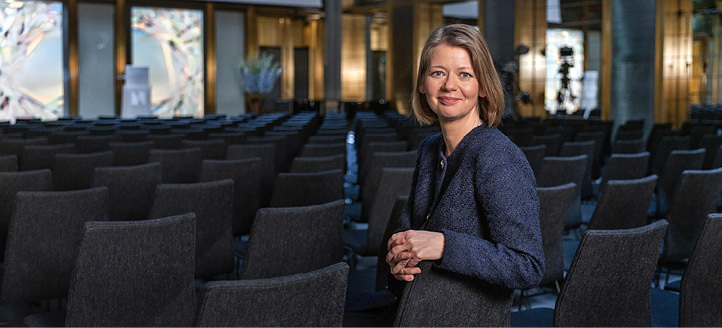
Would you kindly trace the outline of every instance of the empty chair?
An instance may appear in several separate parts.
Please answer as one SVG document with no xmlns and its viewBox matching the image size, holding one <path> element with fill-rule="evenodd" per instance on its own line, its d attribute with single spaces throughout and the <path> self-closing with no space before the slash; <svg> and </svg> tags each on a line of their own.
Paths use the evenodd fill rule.
<svg viewBox="0 0 722 328">
<path fill-rule="evenodd" d="M 288 146 L 285 141 L 285 137 L 281 136 L 265 136 L 263 137 L 251 137 L 247 138 L 247 144 L 266 144 L 270 143 L 274 144 L 275 172 L 286 172 L 289 166 L 291 161 L 295 154 L 295 151 Z M 292 151 L 294 152 L 294 154 L 289 153 Z M 306 155 L 300 154 L 304 157 Z"/>
<path fill-rule="evenodd" d="M 602 193 L 589 223 L 588 229 L 601 230 L 626 229 L 641 227 L 647 223 L 647 213 L 657 181 L 657 175 L 652 175 L 646 178 L 630 180 L 610 180 L 606 186 L 604 193 Z"/>
<path fill-rule="evenodd" d="M 277 173 L 275 167 L 275 145 L 271 143 L 267 144 L 230 145 L 228 148 L 227 160 L 235 160 L 255 158 L 260 158 L 261 161 L 259 175 L 260 175 L 259 200 L 259 207 L 266 207 L 269 205 L 275 179 Z"/>
<path fill-rule="evenodd" d="M 113 134 L 108 135 L 83 135 L 78 137 L 75 142 L 77 153 L 88 153 L 101 152 L 110 150 L 109 145 L 110 142 L 116 142 L 121 141 L 120 136 Z"/>
<path fill-rule="evenodd" d="M 386 167 L 415 167 L 417 151 L 408 151 L 404 152 L 378 152 L 372 153 L 365 174 L 361 175 L 359 171 L 359 180 L 361 183 L 361 199 L 366 207 L 371 207 L 366 205 L 368 200 L 373 199 L 372 193 L 376 191 L 381 180 L 382 169 Z M 366 216 L 366 212 L 363 212 L 362 220 Z"/>
<path fill-rule="evenodd" d="M 560 150 L 559 155 L 561 157 L 569 157 L 581 155 L 586 155 L 588 159 L 593 159 L 595 147 L 594 141 L 589 140 L 587 141 L 564 142 Z M 587 160 L 585 164 L 585 171 L 584 178 L 581 185 L 581 197 L 585 199 L 589 198 L 593 196 L 593 192 L 591 180 L 591 173 L 592 165 L 591 160 Z"/>
<path fill-rule="evenodd" d="M 673 197 L 679 178 L 683 171 L 688 170 L 701 170 L 703 166 L 705 151 L 704 147 L 696 150 L 673 150 L 669 155 L 665 166 L 660 173 L 660 182 L 658 190 L 658 194 L 657 209 L 659 213 L 666 213 L 669 201 Z"/>
<path fill-rule="evenodd" d="M 315 144 L 334 144 L 345 143 L 346 141 L 347 136 L 345 135 L 318 135 L 314 136 L 310 136 L 306 144 L 308 145 Z"/>
<path fill-rule="evenodd" d="M 1 156 L 0 157 L 0 172 L 9 172 L 18 171 L 18 159 L 17 155 L 3 155 Z"/>
<path fill-rule="evenodd" d="M 393 141 L 389 142 L 374 142 L 366 143 L 359 149 L 358 158 L 359 165 L 362 165 L 364 158 L 370 158 L 371 154 L 375 152 L 402 152 L 407 150 L 408 144 L 406 141 Z"/>
<path fill-rule="evenodd" d="M 246 326 L 283 326 L 338 327 L 342 326 L 348 271 L 348 264 L 338 263 L 318 270 L 282 277 L 252 280 L 222 281 L 210 282 L 206 284 L 200 298 L 195 322 L 195 326 L 225 327 Z"/>
<path fill-rule="evenodd" d="M 605 146 L 605 141 L 608 134 L 604 131 L 587 131 L 585 132 L 577 132 L 574 138 L 574 141 L 588 141 L 590 140 L 595 142 L 595 152 L 594 156 L 595 157 L 588 159 L 592 161 L 592 179 L 598 178 L 601 174 L 601 163 Z"/>
<path fill-rule="evenodd" d="M 388 244 L 388 241 L 398 227 L 398 223 L 404 208 L 408 201 L 408 195 L 399 197 L 395 200 L 393 208 L 386 226 L 384 232 L 379 248 L 382 249 Z M 386 261 L 386 252 L 381 252 L 377 258 L 376 277 L 376 291 L 384 291 L 388 289 L 388 280 L 390 273 L 390 268 Z"/>
<path fill-rule="evenodd" d="M 43 137 L 38 137 L 34 138 L 25 139 L 19 138 L 3 138 L 0 141 L 0 156 L 5 155 L 13 155 L 17 156 L 20 161 L 22 161 L 22 151 L 25 146 L 38 145 L 46 145 L 49 143 L 47 138 Z"/>
<path fill-rule="evenodd" d="M 652 152 L 650 166 L 652 174 L 660 174 L 662 171 L 669 155 L 674 150 L 686 150 L 689 148 L 691 141 L 690 137 L 684 136 L 665 136 L 660 138 Z"/>
<path fill-rule="evenodd" d="M 585 155 L 570 157 L 545 157 L 543 166 L 537 182 L 537 187 L 552 187 L 562 185 L 569 183 L 574 183 L 577 187 L 577 195 L 570 206 L 565 225 L 565 229 L 574 229 L 579 227 L 582 222 L 581 214 L 580 193 L 581 191 L 579 187 L 584 179 L 584 174 L 586 167 L 586 162 L 589 158 Z"/>
<path fill-rule="evenodd" d="M 612 154 L 634 154 L 646 151 L 645 150 L 646 145 L 643 139 L 636 139 L 634 140 L 619 140 L 615 141 L 612 147 Z"/>
<path fill-rule="evenodd" d="M 705 327 L 722 326 L 722 318 L 719 314 L 722 310 L 722 305 L 717 298 L 722 290 L 719 283 L 722 279 L 722 263 L 719 259 L 722 255 L 722 214 L 709 214 L 697 240 L 681 280 L 680 294 L 660 290 L 655 288 L 651 289 L 653 326 Z M 656 322 L 656 317 L 671 317 L 676 320 L 665 322 Z"/>
<path fill-rule="evenodd" d="M 232 227 L 234 236 L 248 234 L 260 203 L 259 193 L 261 177 L 260 172 L 262 171 L 260 158 L 256 157 L 242 160 L 203 160 L 200 178 L 201 182 L 229 179 L 233 180 L 234 184 L 233 207 L 233 214 Z"/>
<path fill-rule="evenodd" d="M 307 157 L 321 157 L 337 155 L 341 154 L 346 155 L 346 143 L 326 144 L 307 144 L 303 146 L 298 156 Z"/>
<path fill-rule="evenodd" d="M 55 155 L 61 153 L 75 153 L 75 145 L 71 144 L 60 144 L 58 145 L 43 145 L 25 146 L 22 155 L 22 160 L 20 163 L 20 170 L 24 171 L 44 169 L 52 169 L 54 161 Z"/>
<path fill-rule="evenodd" d="M 17 194 L 6 246 L 6 256 L 3 267 L 2 288 L 2 302 L 7 303 L 21 303 L 64 298 L 68 293 L 71 283 L 71 277 L 77 258 L 77 248 L 82 236 L 84 221 L 106 221 L 108 217 L 108 192 L 106 188 L 94 188 L 78 191 L 55 192 L 39 191 L 24 191 Z"/>
<path fill-rule="evenodd" d="M 106 151 L 104 152 L 72 154 L 56 154 L 52 171 L 53 173 L 53 184 L 54 190 L 60 191 L 85 189 L 90 187 L 93 176 L 95 167 L 112 166 L 114 157 L 112 151 Z"/>
<path fill-rule="evenodd" d="M 558 292 L 559 288 L 558 282 L 564 279 L 564 253 L 562 236 L 564 229 L 564 222 L 570 206 L 576 195 L 576 185 L 569 183 L 561 186 L 536 188 L 540 203 L 539 216 L 545 257 L 545 273 L 539 285 L 543 286 L 554 283 Z"/>
<path fill-rule="evenodd" d="M 649 156 L 648 151 L 636 154 L 612 154 L 605 168 L 605 171 L 601 178 L 598 194 L 602 194 L 607 182 L 613 180 L 621 180 L 640 179 L 644 177 L 647 171 Z"/>
<path fill-rule="evenodd" d="M 651 282 L 667 224 L 664 219 L 636 229 L 612 230 L 588 230 L 583 236 L 558 297 L 554 309 L 540 308 L 512 313 L 511 320 L 512 326 L 601 326 L 651 326 L 650 298 L 649 293 Z"/>
<path fill-rule="evenodd" d="M 147 164 L 149 161 L 150 150 L 154 147 L 154 143 L 151 141 L 144 141 L 140 142 L 109 142 L 109 148 L 114 154 L 114 166 L 126 166 Z"/>
<path fill-rule="evenodd" d="M 148 140 L 154 142 L 154 147 L 152 148 L 159 149 L 181 149 L 182 145 L 181 143 L 184 137 L 184 135 L 176 133 L 169 134 L 152 134 L 148 136 Z"/>
<path fill-rule="evenodd" d="M 221 139 L 213 139 L 209 140 L 183 140 L 181 145 L 185 148 L 200 148 L 202 152 L 203 159 L 208 159 L 221 160 L 226 159 L 227 149 L 227 145 L 225 141 Z"/>
<path fill-rule="evenodd" d="M 250 234 L 248 248 L 244 258 L 240 279 L 255 279 L 276 277 L 312 271 L 331 265 L 340 261 L 343 253 L 343 244 L 342 239 L 344 204 L 343 199 L 323 204 L 299 207 L 277 208 L 263 208 L 258 211 Z"/>
<path fill-rule="evenodd" d="M 705 158 L 704 162 L 703 169 L 710 169 L 717 168 L 712 166 L 714 166 L 716 157 L 717 157 L 720 146 L 722 146 L 722 136 L 712 135 L 706 135 L 702 137 L 700 143 L 700 147 L 706 150 L 705 154 Z"/>
<path fill-rule="evenodd" d="M 188 184 L 162 184 L 157 186 L 149 216 L 151 218 L 159 218 L 187 213 L 195 213 L 196 218 L 195 239 L 195 277 L 206 279 L 222 274 L 227 274 L 233 272 L 232 218 L 233 204 L 233 180 L 227 179 L 225 180 Z"/>
<path fill-rule="evenodd" d="M 110 220 L 119 221 L 143 220 L 147 219 L 152 203 L 154 193 L 157 185 L 161 183 L 162 169 L 158 162 L 134 166 L 108 167 L 99 167 L 95 168 L 91 186 L 96 187 L 104 186 L 108 188 L 109 198 Z"/>
<path fill-rule="evenodd" d="M 194 214 L 189 214 L 159 219 L 128 222 L 86 222 L 78 252 L 78 260 L 73 272 L 65 317 L 51 313 L 41 313 L 26 317 L 23 322 L 29 326 L 154 326 L 190 326 L 193 322 L 195 302 L 193 283 L 193 262 Z"/>
<path fill-rule="evenodd" d="M 546 145 L 536 145 L 538 146 L 519 147 L 524 154 L 537 179 L 538 179 L 538 174 L 540 174 L 546 152 Z"/>
<path fill-rule="evenodd" d="M 159 162 L 162 166 L 162 183 L 193 183 L 198 181 L 198 177 L 201 169 L 202 161 L 202 151 L 198 148 L 189 148 L 185 149 L 170 150 L 160 149 L 151 149 L 149 157 L 149 162 Z"/>
<path fill-rule="evenodd" d="M 282 173 L 278 175 L 274 184 L 270 204 L 271 207 L 290 207 L 316 205 L 327 203 L 343 198 L 343 186 L 344 176 L 342 170 L 331 170 L 311 173 Z"/>
<path fill-rule="evenodd" d="M 531 143 L 532 146 L 541 145 L 546 145 L 546 156 L 557 156 L 561 147 L 562 143 L 561 136 L 558 134 L 552 134 L 554 135 L 537 136 L 533 136 Z"/>
<path fill-rule="evenodd" d="M 295 157 L 291 165 L 289 172 L 294 173 L 307 173 L 334 170 L 345 170 L 346 158 L 342 153 L 337 155 L 321 157 Z"/>
</svg>

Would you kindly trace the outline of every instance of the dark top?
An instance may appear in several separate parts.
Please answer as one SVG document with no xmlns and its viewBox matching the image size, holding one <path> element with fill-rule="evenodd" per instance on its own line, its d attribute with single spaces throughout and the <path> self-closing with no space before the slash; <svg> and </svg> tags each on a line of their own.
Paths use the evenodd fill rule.
<svg viewBox="0 0 722 328">
<path fill-rule="evenodd" d="M 543 276 L 545 266 L 539 221 L 539 203 L 535 187 L 536 182 L 532 171 L 523 153 L 505 136 L 497 129 L 482 124 L 468 133 L 448 158 L 443 157 L 445 144 L 441 135 L 430 136 L 420 145 L 409 199 L 400 219 L 398 231 L 417 229 L 441 232 L 445 234 L 445 246 L 443 258 L 433 263 L 434 267 L 482 280 L 491 284 L 511 289 L 526 289 L 536 286 Z"/>
</svg>

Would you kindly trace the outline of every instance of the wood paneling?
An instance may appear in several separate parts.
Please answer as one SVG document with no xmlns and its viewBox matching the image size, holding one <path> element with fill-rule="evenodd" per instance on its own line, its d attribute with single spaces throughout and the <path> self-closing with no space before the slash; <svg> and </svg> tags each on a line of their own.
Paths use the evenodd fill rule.
<svg viewBox="0 0 722 328">
<path fill-rule="evenodd" d="M 672 122 L 675 127 L 679 127 L 686 120 L 690 102 L 690 81 L 692 74 L 692 30 L 691 21 L 693 5 L 691 0 L 658 0 L 656 10 L 657 20 L 655 58 L 655 122 Z"/>
<path fill-rule="evenodd" d="M 545 57 L 541 54 L 546 45 L 546 0 L 515 0 L 515 44 L 523 44 L 529 47 L 529 53 L 519 56 L 519 73 L 517 77 L 520 90 L 529 92 L 532 101 L 531 105 L 519 103 L 519 114 L 524 117 L 536 116 L 545 117 L 544 100 L 546 73 Z"/>
<path fill-rule="evenodd" d="M 364 45 L 366 44 L 366 17 L 363 15 L 357 15 L 343 14 L 342 19 L 341 78 L 341 99 L 344 101 L 366 101 L 366 50 Z"/>
</svg>

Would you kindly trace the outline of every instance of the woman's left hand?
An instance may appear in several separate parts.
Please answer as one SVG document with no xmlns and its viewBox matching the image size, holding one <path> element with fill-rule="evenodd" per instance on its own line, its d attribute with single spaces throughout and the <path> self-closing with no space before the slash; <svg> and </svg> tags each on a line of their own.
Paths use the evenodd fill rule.
<svg viewBox="0 0 722 328">
<path fill-rule="evenodd" d="M 444 233 L 421 230 L 408 230 L 394 234 L 390 239 L 387 246 L 389 251 L 386 258 L 387 263 L 390 265 L 392 274 L 402 273 L 404 268 L 414 267 L 423 260 L 437 260 L 443 258 L 445 239 Z"/>
</svg>

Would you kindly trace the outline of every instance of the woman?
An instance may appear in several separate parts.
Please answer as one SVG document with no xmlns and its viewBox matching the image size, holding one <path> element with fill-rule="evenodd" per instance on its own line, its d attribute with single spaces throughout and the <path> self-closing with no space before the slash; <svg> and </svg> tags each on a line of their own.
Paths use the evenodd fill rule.
<svg viewBox="0 0 722 328">
<path fill-rule="evenodd" d="M 479 32 L 468 25 L 455 24 L 438 29 L 429 37 L 422 52 L 412 106 L 415 117 L 424 125 L 439 121 L 443 134 L 427 138 L 420 146 L 409 199 L 400 219 L 398 231 L 389 239 L 386 259 L 396 280 L 407 282 L 399 306 L 396 325 L 508 325 L 508 314 L 514 290 L 534 287 L 543 276 L 544 263 L 534 176 L 523 154 L 512 142 L 496 129 L 504 109 L 503 92 L 487 46 Z"/>
</svg>

